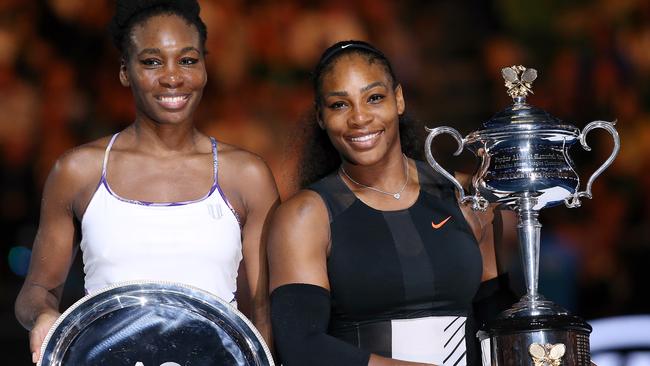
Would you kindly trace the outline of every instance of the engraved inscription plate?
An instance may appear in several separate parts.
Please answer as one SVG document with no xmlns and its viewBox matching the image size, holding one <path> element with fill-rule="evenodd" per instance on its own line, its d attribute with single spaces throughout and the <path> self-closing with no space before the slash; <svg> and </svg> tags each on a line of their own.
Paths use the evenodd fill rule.
<svg viewBox="0 0 650 366">
<path fill-rule="evenodd" d="M 588 335 L 582 334 L 577 334 L 576 339 L 577 346 L 576 347 L 576 357 L 580 365 L 581 364 L 587 365 L 591 363 L 590 352 L 590 343 Z"/>
<path fill-rule="evenodd" d="M 578 185 L 578 177 L 571 166 L 570 161 L 563 148 L 539 144 L 526 150 L 519 147 L 504 148 L 494 151 L 494 155 L 490 157 L 491 166 L 485 176 L 485 182 L 489 187 L 499 191 L 521 191 L 522 185 L 529 191 L 541 191 L 554 187 L 561 187 L 570 192 L 575 192 Z"/>
</svg>

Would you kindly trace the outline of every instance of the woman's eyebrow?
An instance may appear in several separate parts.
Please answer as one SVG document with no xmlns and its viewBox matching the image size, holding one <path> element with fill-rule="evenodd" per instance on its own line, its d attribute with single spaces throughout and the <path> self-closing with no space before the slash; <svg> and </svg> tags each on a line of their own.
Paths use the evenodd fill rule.
<svg viewBox="0 0 650 366">
<path fill-rule="evenodd" d="M 365 86 L 360 89 L 361 92 L 365 92 L 373 88 L 378 86 L 382 86 L 385 87 L 385 83 L 381 81 L 376 81 Z M 349 94 L 345 91 L 333 91 L 326 94 L 325 97 L 336 96 L 342 97 L 347 96 Z"/>
<path fill-rule="evenodd" d="M 385 84 L 381 81 L 378 81 L 371 83 L 361 88 L 361 92 L 365 92 L 377 86 L 384 86 L 385 88 Z"/>
<path fill-rule="evenodd" d="M 158 48 L 146 48 L 144 49 L 138 53 L 138 55 L 149 54 L 160 54 L 163 52 Z M 180 53 L 195 52 L 200 53 L 200 50 L 193 46 L 189 46 L 182 49 L 181 49 Z"/>
<path fill-rule="evenodd" d="M 342 97 L 348 96 L 348 93 L 345 91 L 331 91 L 333 92 L 328 92 L 325 96 L 326 98 L 331 96 L 335 96 Z"/>
<path fill-rule="evenodd" d="M 138 53 L 138 55 L 149 54 L 160 54 L 161 52 L 159 48 L 146 48 L 144 49 Z"/>
<path fill-rule="evenodd" d="M 191 52 L 193 51 L 199 53 L 201 53 L 200 50 L 193 46 L 187 46 L 189 47 L 184 47 L 181 51 L 181 53 Z"/>
</svg>

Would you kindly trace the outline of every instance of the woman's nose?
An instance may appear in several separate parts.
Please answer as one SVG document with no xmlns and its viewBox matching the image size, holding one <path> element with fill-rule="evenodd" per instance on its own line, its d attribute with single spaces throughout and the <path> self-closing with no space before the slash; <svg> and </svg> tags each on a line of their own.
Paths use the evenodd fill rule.
<svg viewBox="0 0 650 366">
<path fill-rule="evenodd" d="M 356 107 L 353 111 L 353 112 L 350 119 L 349 118 L 349 123 L 354 126 L 363 126 L 370 122 L 372 119 L 372 114 L 363 107 Z"/>
<path fill-rule="evenodd" d="M 161 85 L 170 88 L 176 88 L 182 85 L 184 81 L 183 77 L 179 71 L 172 67 L 165 70 L 164 74 L 160 77 L 159 81 Z"/>
</svg>

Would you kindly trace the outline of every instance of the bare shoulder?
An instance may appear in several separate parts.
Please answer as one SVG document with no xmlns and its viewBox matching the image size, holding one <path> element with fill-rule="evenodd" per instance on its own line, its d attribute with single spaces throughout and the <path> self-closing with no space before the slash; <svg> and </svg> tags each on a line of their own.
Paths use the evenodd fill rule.
<svg viewBox="0 0 650 366">
<path fill-rule="evenodd" d="M 269 235 L 268 248 L 268 255 L 270 267 L 270 291 L 286 283 L 311 283 L 329 289 L 329 284 L 326 265 L 330 241 L 329 218 L 325 204 L 318 194 L 312 191 L 302 190 L 286 201 L 277 209 L 273 218 Z"/>
<path fill-rule="evenodd" d="M 100 179 L 104 153 L 106 146 L 108 143 L 108 138 L 102 138 L 92 142 L 79 146 L 67 151 L 58 158 L 51 170 L 48 177 L 45 188 L 44 195 L 55 195 L 63 199 L 77 208 L 85 207 L 87 199 L 94 190 Z"/>
<path fill-rule="evenodd" d="M 308 190 L 302 190 L 281 204 L 277 209 L 272 220 L 271 229 L 270 242 L 272 246 L 282 246 L 286 250 L 292 248 L 300 250 L 328 250 L 330 238 L 329 221 L 329 216 L 327 208 L 323 200 L 316 192 Z"/>
<path fill-rule="evenodd" d="M 64 178 L 72 179 L 72 182 L 81 183 L 92 177 L 100 178 L 97 173 L 101 174 L 101 170 L 105 148 L 109 138 L 102 138 L 86 144 L 78 146 L 66 152 L 58 158 L 52 170 L 51 174 L 55 174 Z"/>
<path fill-rule="evenodd" d="M 228 144 L 220 143 L 218 147 L 218 182 L 222 190 L 246 227 L 250 217 L 255 218 L 265 219 L 279 201 L 279 196 L 277 187 L 272 173 L 265 161 L 255 154 Z"/>
<path fill-rule="evenodd" d="M 267 179 L 272 176 L 269 168 L 266 162 L 259 156 L 246 150 L 230 145 L 224 143 L 220 143 L 219 152 L 219 165 L 230 170 L 236 170 L 238 173 L 238 179 L 242 178 L 251 179 Z"/>
<path fill-rule="evenodd" d="M 311 190 L 302 190 L 281 204 L 278 208 L 276 212 L 274 221 L 285 222 L 289 223 L 289 225 L 294 224 L 298 227 L 305 227 L 305 225 L 328 226 L 329 216 L 327 208 L 322 198 L 315 192 Z"/>
</svg>

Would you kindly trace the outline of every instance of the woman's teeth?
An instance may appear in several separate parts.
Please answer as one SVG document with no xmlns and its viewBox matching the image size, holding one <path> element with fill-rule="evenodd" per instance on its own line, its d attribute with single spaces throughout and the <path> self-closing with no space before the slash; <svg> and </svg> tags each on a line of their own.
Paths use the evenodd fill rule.
<svg viewBox="0 0 650 366">
<path fill-rule="evenodd" d="M 166 108 L 173 109 L 175 109 L 183 107 L 186 103 L 188 101 L 189 97 L 188 95 L 183 95 L 181 96 L 161 96 L 157 97 L 161 105 L 162 105 Z"/>
<path fill-rule="evenodd" d="M 380 134 L 380 132 L 370 134 L 356 137 L 351 137 L 350 140 L 354 142 L 363 142 L 368 141 L 372 139 Z"/>
<path fill-rule="evenodd" d="M 186 96 L 175 96 L 173 97 L 160 97 L 160 99 L 162 102 L 169 103 L 174 103 L 182 101 L 186 99 Z"/>
</svg>

